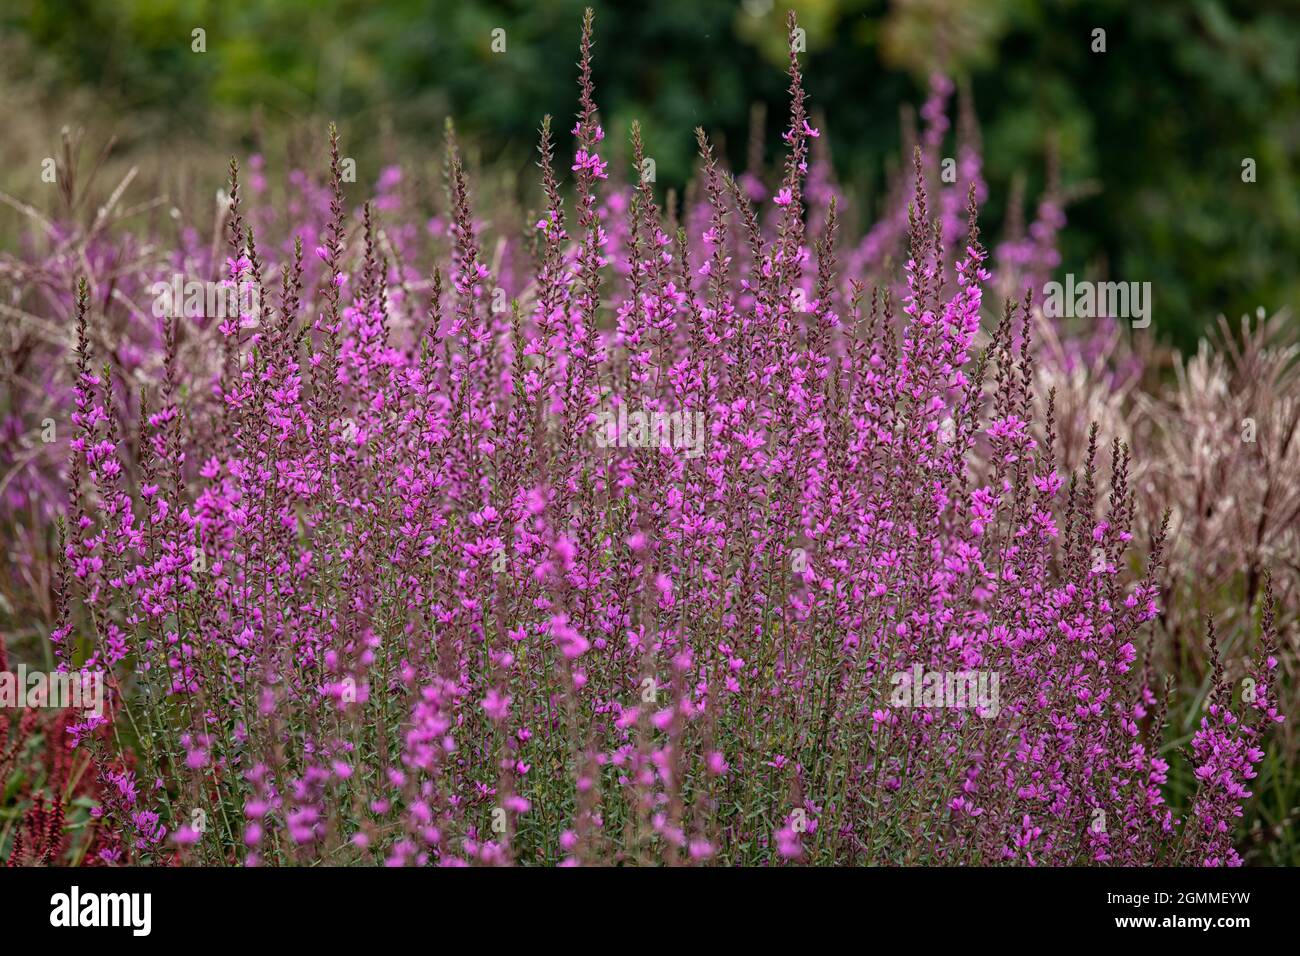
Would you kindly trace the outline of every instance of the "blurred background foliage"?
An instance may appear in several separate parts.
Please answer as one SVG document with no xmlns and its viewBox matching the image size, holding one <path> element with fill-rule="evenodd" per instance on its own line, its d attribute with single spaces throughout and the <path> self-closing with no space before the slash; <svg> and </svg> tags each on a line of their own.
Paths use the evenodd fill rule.
<svg viewBox="0 0 1300 956">
<path fill-rule="evenodd" d="M 943 69 L 973 92 L 991 191 L 983 225 L 996 237 L 1015 181 L 1022 181 L 1031 203 L 1043 187 L 1053 154 L 1070 203 L 1062 272 L 1154 283 L 1154 325 L 1162 337 L 1186 350 L 1217 315 L 1296 306 L 1299 290 L 1300 6 L 1289 0 L 752 0 L 737 4 L 678 0 L 641 4 L 597 1 L 596 83 L 613 155 L 626 162 L 628 125 L 640 119 L 661 187 L 682 187 L 693 171 L 693 128 L 703 125 L 738 167 L 744 164 L 752 104 L 766 103 L 767 160 L 772 163 L 786 105 L 784 11 L 793 5 L 807 34 L 806 86 L 824 122 L 838 176 L 869 216 L 878 210 L 889 172 L 898 168 L 902 135 L 900 104 L 920 105 L 931 70 Z M 576 108 L 574 64 L 583 0 L 280 0 L 236 4 L 189 0 L 6 0 L 0 13 L 0 58 L 9 135 L 0 148 L 3 188 L 32 202 L 39 198 L 39 157 L 53 154 L 62 124 L 117 136 L 113 158 L 176 173 L 183 157 L 197 158 L 216 184 L 229 154 L 264 149 L 273 168 L 284 145 L 289 161 L 319 162 L 326 119 L 337 119 L 363 182 L 373 182 L 382 163 L 415 157 L 433 174 L 445 116 L 451 115 L 474 147 L 476 160 L 532 203 L 536 130 L 544 113 L 567 119 Z M 191 50 L 194 29 L 206 30 L 206 53 Z M 1257 182 L 1241 181 L 1246 157 L 1257 163 Z M 1106 30 L 1106 53 L 1092 52 L 1096 28 Z M 505 53 L 491 50 L 495 28 L 505 29 Z M 294 141 L 313 151 L 295 156 Z"/>
</svg>

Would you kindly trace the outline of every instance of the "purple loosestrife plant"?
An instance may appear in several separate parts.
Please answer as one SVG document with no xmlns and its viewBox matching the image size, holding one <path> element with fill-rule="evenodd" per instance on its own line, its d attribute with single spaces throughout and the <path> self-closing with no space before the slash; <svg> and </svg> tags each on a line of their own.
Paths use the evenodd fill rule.
<svg viewBox="0 0 1300 956">
<path fill-rule="evenodd" d="M 448 128 L 446 212 L 428 245 L 396 221 L 401 172 L 386 172 L 376 198 L 351 215 L 344 196 L 338 134 L 331 130 L 329 187 L 303 186 L 288 223 L 250 212 L 233 162 L 220 276 L 258 288 L 261 310 L 213 323 L 166 315 L 153 330 L 163 355 L 136 375 L 94 371 L 97 307 L 79 287 L 71 478 L 56 647 L 67 667 L 89 662 L 112 671 L 112 721 L 135 730 L 133 747 L 112 752 L 107 733 L 88 734 L 121 860 L 240 864 L 779 863 L 1076 864 L 1239 863 L 1231 839 L 1271 722 L 1280 721 L 1271 598 L 1248 702 L 1233 704 L 1224 662 L 1188 752 L 1199 788 L 1187 817 L 1165 804 L 1167 691 L 1141 663 L 1158 608 L 1163 529 L 1138 576 L 1128 566 L 1137 523 L 1126 448 L 1116 441 L 1102 488 L 1095 427 L 1077 472 L 1060 473 L 1052 397 L 1036 421 L 1032 293 L 1005 303 L 984 347 L 977 348 L 992 273 L 976 222 L 985 191 L 973 143 L 960 154 L 964 189 L 931 206 L 931 155 L 944 134 L 947 81 L 937 80 L 904 216 L 866 245 L 906 240 L 902 273 L 875 284 L 861 247 L 838 265 L 839 196 L 819 162 L 790 16 L 790 115 L 780 184 L 756 197 L 754 176 L 737 182 L 699 130 L 700 201 L 682 215 L 661 207 L 648 182 L 612 182 L 591 74 L 594 17 L 588 11 L 580 35 L 579 105 L 570 158 L 543 120 L 538 160 L 543 200 L 531 244 L 493 246 L 473 211 L 471 174 Z M 1038 247 L 1010 255 L 1025 270 L 1041 266 Z M 639 171 L 646 147 L 634 126 L 631 152 Z"/>
</svg>

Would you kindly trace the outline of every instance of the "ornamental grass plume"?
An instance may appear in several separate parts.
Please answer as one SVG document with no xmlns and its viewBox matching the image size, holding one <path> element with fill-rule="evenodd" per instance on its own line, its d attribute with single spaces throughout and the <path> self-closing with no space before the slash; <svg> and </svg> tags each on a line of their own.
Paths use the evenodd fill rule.
<svg viewBox="0 0 1300 956">
<path fill-rule="evenodd" d="M 1170 627 L 1183 645 L 1198 646 L 1190 638 L 1197 619 L 1212 614 L 1221 618 L 1232 609 L 1217 605 L 1214 598 L 1223 592 L 1243 591 L 1251 602 L 1271 570 L 1282 608 L 1293 609 L 1300 584 L 1300 456 L 1300 347 L 1283 313 L 1268 317 L 1262 312 L 1254 321 L 1244 316 L 1238 332 L 1221 316 L 1212 337 L 1202 340 L 1195 355 L 1175 363 L 1176 383 L 1162 394 L 1142 394 L 1139 410 L 1151 461 L 1146 498 L 1167 493 L 1179 548 L 1178 559 L 1167 571 L 1169 588 L 1181 594 Z M 1201 674 L 1208 670 L 1208 655 L 1197 660 Z M 1280 624 L 1284 628 L 1294 626 L 1293 610 Z"/>
<path fill-rule="evenodd" d="M 612 183 L 592 77 L 593 13 L 583 19 L 572 163 L 544 119 L 537 153 L 544 204 L 529 242 L 493 246 L 474 212 L 471 174 L 449 127 L 445 168 L 448 213 L 432 246 L 389 223 L 385 194 L 352 212 L 344 195 L 338 132 L 330 130 L 328 187 L 307 184 L 289 235 L 268 243 L 234 162 L 219 254 L 208 261 L 232 287 L 252 283 L 262 308 L 217 320 L 167 314 L 152 328 L 160 356 L 130 370 L 102 351 L 102 289 L 85 277 L 77 288 L 68 499 L 53 643 L 62 667 L 100 667 L 111 675 L 105 723 L 81 732 L 75 748 L 96 770 L 101 863 L 314 864 L 1239 864 L 1232 837 L 1271 724 L 1281 721 L 1273 613 L 1267 587 L 1257 655 L 1216 664 L 1211 697 L 1188 753 L 1199 786 L 1185 815 L 1165 800 L 1167 689 L 1147 661 L 1167 533 L 1160 524 L 1141 570 L 1128 568 L 1139 520 L 1127 446 L 1113 441 L 1105 478 L 1093 426 L 1077 470 L 1061 469 L 1054 396 L 1036 396 L 1032 294 L 1003 301 L 983 334 L 991 272 L 976 221 L 983 192 L 971 154 L 965 195 L 932 209 L 925 140 L 915 154 L 901 275 L 869 285 L 867 269 L 838 265 L 840 199 L 824 179 L 825 216 L 807 218 L 816 140 L 790 18 L 790 114 L 781 179 L 755 203 L 699 130 L 700 180 L 693 209 L 663 208 L 648 183 Z M 1234 667 L 1252 680 L 1253 695 L 1233 700 Z M 631 151 L 639 170 L 645 146 L 635 126 Z"/>
</svg>

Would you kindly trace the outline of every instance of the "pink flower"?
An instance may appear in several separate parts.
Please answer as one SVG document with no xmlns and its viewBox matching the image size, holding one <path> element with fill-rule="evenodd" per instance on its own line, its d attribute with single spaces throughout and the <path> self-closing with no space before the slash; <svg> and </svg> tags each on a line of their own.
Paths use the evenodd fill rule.
<svg viewBox="0 0 1300 956">
<path fill-rule="evenodd" d="M 490 688 L 481 703 L 482 707 L 491 719 L 496 722 L 504 721 L 508 716 L 512 698 L 503 694 L 495 688 Z"/>
</svg>

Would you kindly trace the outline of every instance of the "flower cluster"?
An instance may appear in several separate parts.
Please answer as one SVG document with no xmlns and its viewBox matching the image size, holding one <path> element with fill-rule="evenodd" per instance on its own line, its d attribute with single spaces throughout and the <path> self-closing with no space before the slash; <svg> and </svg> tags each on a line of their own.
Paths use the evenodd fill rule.
<svg viewBox="0 0 1300 956">
<path fill-rule="evenodd" d="M 1166 805 L 1163 737 L 1168 694 L 1142 659 L 1159 606 L 1162 529 L 1138 574 L 1129 570 L 1138 521 L 1126 447 L 1114 441 L 1105 489 L 1095 427 L 1076 471 L 1059 470 L 1053 401 L 1034 394 L 1033 296 L 985 305 L 995 277 L 976 222 L 984 191 L 975 150 L 961 152 L 962 194 L 944 190 L 934 212 L 929 170 L 950 88 L 938 80 L 904 215 L 837 263 L 838 197 L 818 166 L 791 16 L 790 113 L 781 183 L 759 194 L 726 171 L 701 130 L 699 202 L 664 211 L 649 184 L 610 181 L 592 79 L 592 14 L 583 23 L 571 207 L 562 189 L 548 117 L 538 152 L 544 201 L 531 244 L 486 242 L 454 132 L 448 129 L 447 214 L 420 230 L 385 222 L 402 175 L 386 172 L 378 198 L 349 216 L 336 132 L 327 189 L 301 178 L 287 237 L 249 213 L 232 163 L 223 278 L 259 286 L 262 314 L 215 322 L 166 316 L 157 325 L 158 362 L 93 371 L 98 289 L 79 286 L 69 499 L 54 644 L 62 664 L 110 670 L 111 720 L 135 730 L 120 750 L 101 729 L 79 741 L 95 756 L 104 862 L 458 864 L 549 863 L 1238 863 L 1231 835 L 1278 707 L 1269 610 L 1251 700 L 1234 710 L 1222 668 L 1190 752 L 1199 789 L 1186 820 Z M 603 413 L 617 404 L 661 416 L 701 409 L 706 431 L 700 455 L 667 441 L 609 450 L 596 439 Z M 912 671 L 995 674 L 997 707 L 893 704 L 895 675 Z M 1055 209 L 1001 258 L 1020 270 L 1048 269 Z M 904 242 L 903 273 L 874 284 L 862 259 Z M 640 130 L 632 130 L 635 169 L 645 160 Z"/>
</svg>

